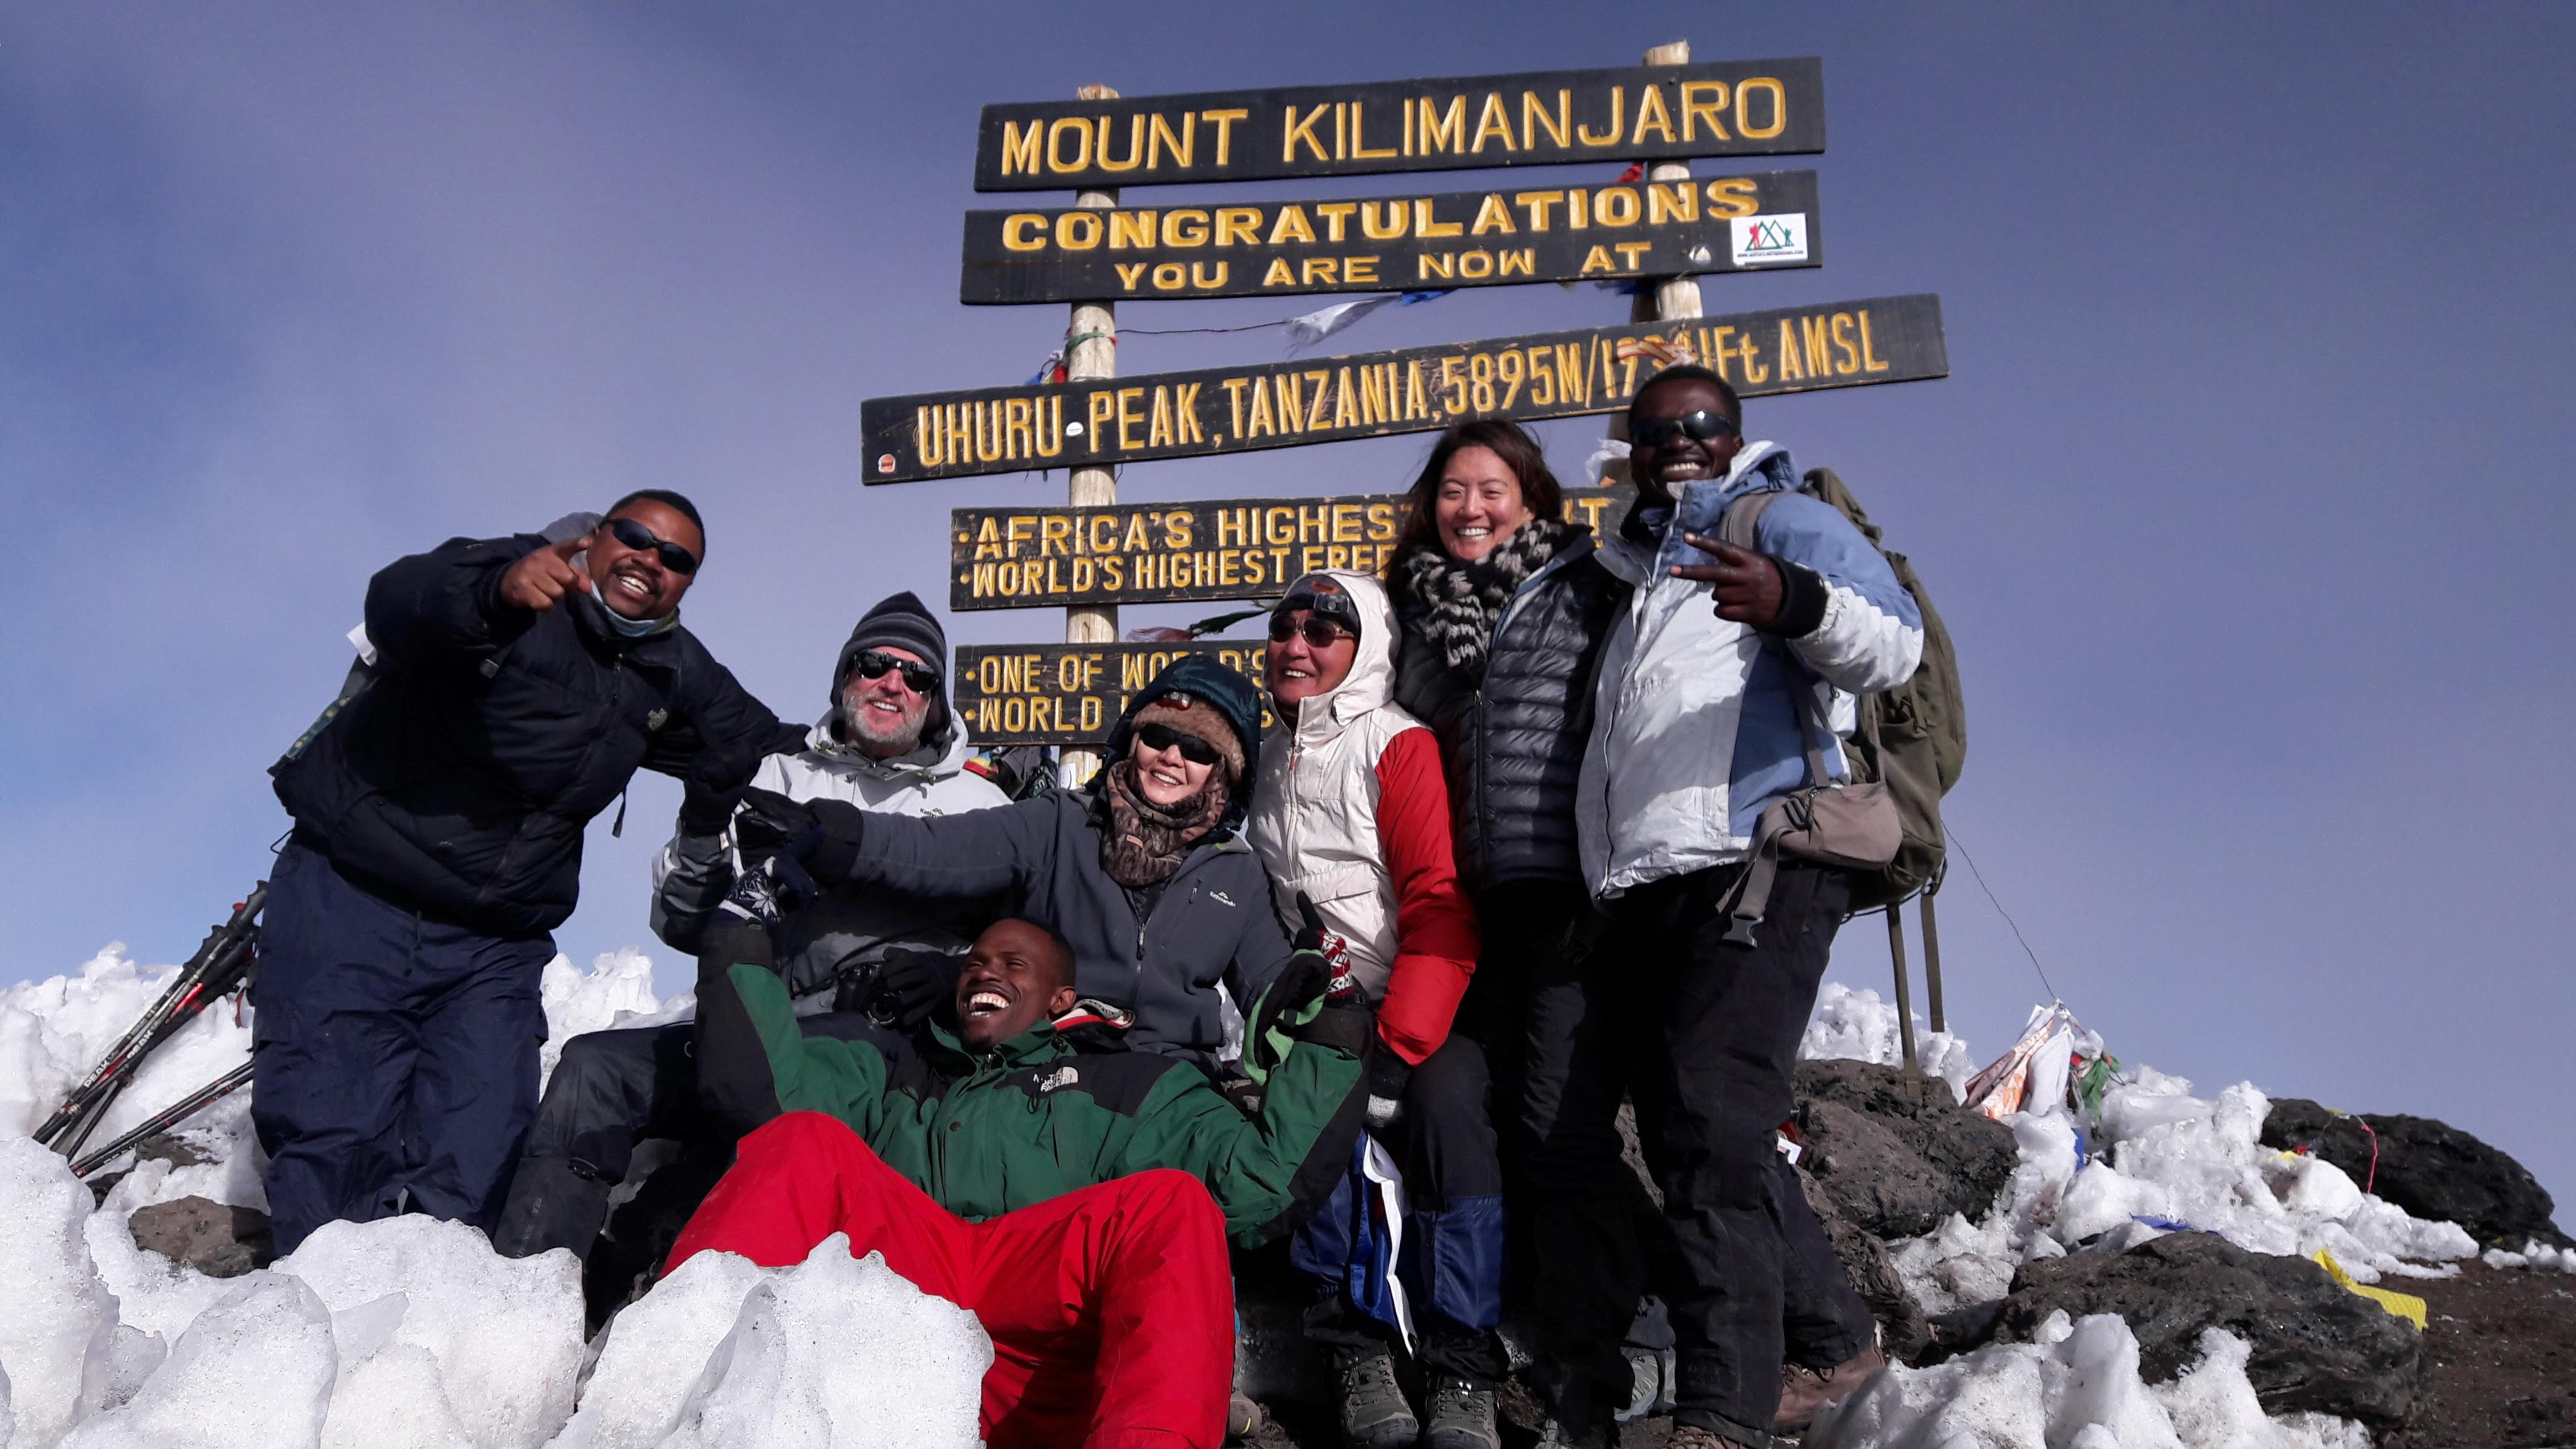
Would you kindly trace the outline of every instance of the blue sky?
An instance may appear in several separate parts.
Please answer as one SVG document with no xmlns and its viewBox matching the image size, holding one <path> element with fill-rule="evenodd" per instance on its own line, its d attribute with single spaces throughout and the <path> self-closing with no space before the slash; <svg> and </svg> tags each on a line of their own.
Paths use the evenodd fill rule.
<svg viewBox="0 0 2576 1449">
<path fill-rule="evenodd" d="M 2570 822 L 2567 404 L 2576 321 L 2576 127 L 2565 99 L 2576 12 L 2538 6 L 1306 6 L 26 5 L 0 15 L 0 485 L 16 522 L 0 638 L 0 980 L 59 973 L 118 938 L 148 960 L 176 960 L 261 870 L 284 824 L 263 769 L 332 693 L 369 573 L 445 536 L 518 531 L 640 485 L 685 488 L 710 514 L 711 556 L 689 622 L 782 715 L 817 711 L 834 646 L 867 603 L 898 587 L 941 598 L 944 509 L 1061 498 L 1061 477 L 859 487 L 860 398 L 1022 379 L 1062 333 L 1060 307 L 963 309 L 953 298 L 978 107 L 1106 82 L 1129 94 L 1608 65 L 1685 36 L 1703 58 L 1822 55 L 1831 141 L 1819 171 L 1830 258 L 1822 270 L 1707 279 L 1712 311 L 1929 289 L 1945 298 L 1952 379 L 1755 403 L 1749 430 L 1841 472 L 1919 566 L 1960 643 L 1973 739 L 1950 819 L 2069 1002 L 2121 1053 L 2216 1087 L 2240 1077 L 2347 1108 L 2438 1115 L 2500 1143 L 2574 1196 Z M 1133 467 L 1122 496 L 1145 499 L 1390 489 L 1410 475 L 1422 438 Z M 1963 871 L 1942 899 L 1952 1017 L 1984 1053 L 2002 1049 L 2042 987 L 2003 921 Z M 621 840 L 593 828 L 581 909 L 558 937 L 575 957 L 644 942 L 644 873 L 678 789 L 645 776 Z M 1544 286 L 1470 292 L 1364 322 L 1353 349 L 1613 321 L 1622 299 Z M 1276 333 L 1127 339 L 1131 373 L 1277 355 Z M 1129 329 L 1270 320 L 1303 302 L 1131 304 Z M 980 613 L 951 621 L 966 643 L 1059 638 L 1056 614 Z M 1847 930 L 1834 974 L 1885 990 L 1883 932 L 1869 919 Z M 1544 429 L 1561 471 L 1579 469 L 1598 420 Z M 1373 194 L 1365 179 L 1266 185 L 1257 194 Z"/>
</svg>

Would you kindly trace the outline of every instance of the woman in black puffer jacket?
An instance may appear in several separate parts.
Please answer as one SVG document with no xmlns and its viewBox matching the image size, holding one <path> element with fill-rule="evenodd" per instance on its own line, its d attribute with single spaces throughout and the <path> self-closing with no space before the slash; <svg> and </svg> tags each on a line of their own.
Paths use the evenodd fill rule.
<svg viewBox="0 0 2576 1449">
<path fill-rule="evenodd" d="M 1395 699 L 1431 726 L 1441 742 L 1452 803 L 1459 871 L 1475 898 L 1485 946 L 1456 1028 L 1486 1047 L 1497 1085 L 1496 1112 L 1508 1164 L 1527 1164 L 1537 1131 L 1556 1116 L 1555 1088 L 1545 1068 L 1525 1083 L 1524 1059 L 1532 1017 L 1571 985 L 1567 937 L 1590 912 L 1578 858 L 1575 806 L 1580 767 L 1589 732 L 1594 663 L 1627 589 L 1597 562 L 1590 530 L 1562 520 L 1560 490 L 1535 439 L 1507 419 L 1476 419 L 1454 425 L 1439 438 L 1411 491 L 1411 506 L 1387 574 L 1405 636 L 1398 660 Z M 1532 1216 L 1516 1207 L 1516 1239 Z"/>
</svg>

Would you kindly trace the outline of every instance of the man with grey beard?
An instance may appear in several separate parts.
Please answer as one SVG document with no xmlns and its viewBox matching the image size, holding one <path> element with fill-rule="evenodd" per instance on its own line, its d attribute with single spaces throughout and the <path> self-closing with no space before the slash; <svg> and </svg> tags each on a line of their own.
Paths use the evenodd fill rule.
<svg viewBox="0 0 2576 1449">
<path fill-rule="evenodd" d="M 662 1244 L 622 1244 L 606 1263 L 592 1256 L 612 1191 L 626 1177 L 635 1143 L 652 1137 L 692 1143 L 692 1164 L 656 1178 L 646 1191 L 694 1202 L 730 1158 L 730 1142 L 712 1141 L 695 1121 L 694 1023 L 589 1033 L 569 1041 L 545 1095 L 494 1240 L 511 1257 L 567 1246 L 590 1262 L 593 1316 L 614 1305 L 635 1268 L 657 1261 Z M 952 814 L 1006 804 L 1005 792 L 966 766 L 970 741 L 947 703 L 944 629 L 915 596 L 905 591 L 881 601 L 864 615 L 836 657 L 827 712 L 798 749 L 763 758 L 750 783 L 799 801 L 839 799 L 866 811 L 921 816 Z M 776 931 L 777 965 L 811 1034 L 867 1035 L 881 1022 L 906 1027 L 951 988 L 944 957 L 964 949 L 994 914 L 992 902 L 932 901 L 864 887 L 841 887 L 805 904 Z M 674 949 L 694 955 L 710 917 L 732 889 L 740 862 L 730 830 L 740 791 L 689 787 L 675 832 L 655 862 L 654 933 Z M 672 1227 L 687 1214 L 676 1200 L 661 1212 Z"/>
</svg>

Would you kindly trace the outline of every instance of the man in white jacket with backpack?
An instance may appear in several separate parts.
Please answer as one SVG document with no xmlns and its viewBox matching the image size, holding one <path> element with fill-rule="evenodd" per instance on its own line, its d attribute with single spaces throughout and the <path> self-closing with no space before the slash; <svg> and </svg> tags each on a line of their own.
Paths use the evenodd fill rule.
<svg viewBox="0 0 2576 1449">
<path fill-rule="evenodd" d="M 1765 808 L 1846 774 L 1837 731 L 1851 728 L 1853 697 L 1903 684 L 1922 656 L 1922 616 L 1885 561 L 1836 508 L 1796 492 L 1799 478 L 1783 448 L 1742 438 L 1740 401 L 1716 373 L 1689 364 L 1663 370 L 1638 390 L 1629 413 L 1638 504 L 1600 558 L 1634 590 L 1605 643 L 1577 801 L 1582 863 L 1599 911 L 1596 937 L 1569 979 L 1534 988 L 1530 1085 L 1534 1107 L 1552 1115 L 1531 1175 L 1575 1189 L 1618 1169 L 1614 1118 L 1622 1093 L 1634 1094 L 1647 1161 L 1662 1190 L 1683 1280 L 1666 1286 L 1676 1340 L 1676 1449 L 1765 1449 L 1780 1411 L 1784 1357 L 1822 1378 L 1863 1376 L 1876 1365 L 1866 1312 L 1814 1312 L 1816 1305 L 1855 1301 L 1810 1281 L 1832 1263 L 1775 1135 L 1794 1110 L 1789 1071 L 1852 885 L 1845 869 L 1783 855 L 1762 894 L 1742 891 Z M 1550 1243 L 1540 1287 L 1542 1365 L 1561 1443 L 1601 1443 L 1629 1378 L 1616 1349 L 1641 1269 L 1624 1220 L 1594 1213 L 1592 1229 Z M 1719 541 L 1732 503 L 1767 491 L 1745 548 Z"/>
</svg>

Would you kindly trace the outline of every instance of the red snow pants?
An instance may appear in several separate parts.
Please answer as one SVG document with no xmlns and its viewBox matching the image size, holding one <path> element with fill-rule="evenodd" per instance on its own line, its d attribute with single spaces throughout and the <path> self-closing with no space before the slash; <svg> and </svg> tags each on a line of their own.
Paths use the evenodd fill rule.
<svg viewBox="0 0 2576 1449">
<path fill-rule="evenodd" d="M 719 1182 L 676 1241 L 665 1271 L 704 1250 L 731 1251 L 764 1266 L 795 1265 L 832 1232 L 848 1233 L 853 1256 L 880 1251 L 891 1269 L 924 1291 L 972 1311 L 993 1342 L 995 1358 L 983 1381 L 980 1430 L 990 1449 L 1213 1449 L 1221 1443 L 1235 1355 L 1232 1288 L 1221 1213 L 1199 1180 L 1177 1170 L 1154 1170 L 1079 1189 L 981 1223 L 966 1223 L 887 1165 L 843 1122 L 821 1113 L 795 1111 L 742 1138 L 734 1167 Z"/>
</svg>

